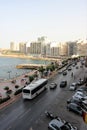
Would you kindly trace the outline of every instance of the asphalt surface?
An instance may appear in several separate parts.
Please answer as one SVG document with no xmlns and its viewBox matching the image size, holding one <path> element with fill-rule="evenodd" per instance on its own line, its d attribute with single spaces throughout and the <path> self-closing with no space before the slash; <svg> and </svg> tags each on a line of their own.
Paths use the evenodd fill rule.
<svg viewBox="0 0 87 130">
<path fill-rule="evenodd" d="M 48 124 L 50 121 L 51 120 L 47 118 L 45 114 L 45 111 L 49 111 L 53 113 L 56 116 L 58 116 L 63 119 L 70 122 L 73 125 L 79 128 L 77 129 L 80 130 L 87 130 L 87 124 L 85 124 L 83 120 L 80 116 L 68 111 L 66 108 L 67 103 L 65 102 L 76 92 L 70 92 L 69 89 L 69 85 L 73 82 L 75 82 L 79 80 L 79 78 L 84 78 L 82 77 L 86 76 L 87 69 L 86 68 L 82 69 L 82 68 L 77 69 L 74 67 L 72 67 L 73 70 L 71 71 L 66 71 L 69 73 L 65 76 L 61 75 L 63 74 L 58 74 L 54 76 L 54 77 L 50 79 L 47 85 L 47 90 L 43 92 L 34 99 L 30 101 L 31 100 L 23 100 L 21 96 L 16 102 L 15 102 L 4 108 L 0 110 L 0 130 L 47 130 L 48 128 Z M 49 88 L 49 84 L 52 82 L 56 82 L 58 86 L 57 87 L 55 90 L 50 90 Z M 67 87 L 63 88 L 60 88 L 59 85 L 62 80 L 67 80 L 68 82 L 68 83 Z M 75 76 L 73 79 L 71 76 L 71 72 L 73 71 L 73 72 Z"/>
</svg>

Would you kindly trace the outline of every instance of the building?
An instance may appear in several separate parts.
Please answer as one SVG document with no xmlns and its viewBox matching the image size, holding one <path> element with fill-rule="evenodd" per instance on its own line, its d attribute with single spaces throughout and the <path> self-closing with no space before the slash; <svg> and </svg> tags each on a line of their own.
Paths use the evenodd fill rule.
<svg viewBox="0 0 87 130">
<path fill-rule="evenodd" d="M 35 55 L 33 56 L 41 55 L 41 42 L 33 42 L 31 43 L 30 44 L 30 54 Z"/>
<path fill-rule="evenodd" d="M 26 54 L 26 43 L 21 42 L 20 44 L 19 42 L 19 51 L 22 53 Z"/>
<path fill-rule="evenodd" d="M 51 47 L 51 57 L 58 57 L 59 55 L 59 47 Z"/>
<path fill-rule="evenodd" d="M 59 55 L 62 56 L 67 56 L 68 54 L 68 47 L 67 43 L 60 43 L 59 46 Z"/>
<path fill-rule="evenodd" d="M 11 51 L 15 51 L 16 50 L 16 46 L 14 42 L 11 42 L 10 45 L 10 49 Z"/>
<path fill-rule="evenodd" d="M 78 41 L 77 44 L 77 51 L 78 55 L 83 56 L 87 56 L 87 40 L 83 41 Z"/>
<path fill-rule="evenodd" d="M 49 57 L 51 54 L 51 43 L 47 43 L 46 46 L 46 57 Z"/>
<path fill-rule="evenodd" d="M 77 55 L 77 41 L 72 42 L 72 41 L 68 42 L 67 41 L 68 51 L 68 56 Z"/>
</svg>

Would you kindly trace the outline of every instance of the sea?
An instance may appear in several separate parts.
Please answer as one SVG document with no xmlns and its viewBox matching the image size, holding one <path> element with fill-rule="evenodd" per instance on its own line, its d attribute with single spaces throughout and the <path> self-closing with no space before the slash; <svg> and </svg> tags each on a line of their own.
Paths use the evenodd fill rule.
<svg viewBox="0 0 87 130">
<path fill-rule="evenodd" d="M 45 64 L 45 65 L 50 63 L 50 61 L 45 60 L 41 60 L 35 59 L 37 60 L 33 59 L 35 60 L 31 59 L 23 58 L 19 58 L 5 57 L 0 57 L 0 81 L 6 80 L 10 78 L 10 79 L 13 78 L 14 78 L 21 75 L 29 72 L 33 70 L 29 69 L 18 69 L 17 70 L 16 65 L 21 64 L 43 64 L 41 65 Z"/>
</svg>

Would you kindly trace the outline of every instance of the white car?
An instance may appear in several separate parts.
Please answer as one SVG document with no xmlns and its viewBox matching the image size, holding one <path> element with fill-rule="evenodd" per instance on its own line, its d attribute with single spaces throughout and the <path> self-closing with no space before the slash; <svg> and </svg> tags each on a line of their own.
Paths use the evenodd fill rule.
<svg viewBox="0 0 87 130">
<path fill-rule="evenodd" d="M 70 86 L 69 90 L 73 90 L 73 91 L 77 89 L 77 83 L 72 83 Z"/>
<path fill-rule="evenodd" d="M 48 128 L 51 130 L 77 130 L 77 127 L 72 126 L 69 122 L 63 121 L 59 119 L 54 119 L 50 121 Z"/>
<path fill-rule="evenodd" d="M 83 92 L 77 91 L 73 96 L 73 98 L 83 99 L 87 99 L 87 97 Z"/>
</svg>

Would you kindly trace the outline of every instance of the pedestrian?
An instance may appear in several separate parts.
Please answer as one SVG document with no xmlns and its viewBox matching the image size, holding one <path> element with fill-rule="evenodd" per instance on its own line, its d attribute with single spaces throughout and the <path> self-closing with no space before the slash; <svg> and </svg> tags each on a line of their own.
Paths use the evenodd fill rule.
<svg viewBox="0 0 87 130">
<path fill-rule="evenodd" d="M 71 77 L 73 77 L 73 71 L 71 74 Z"/>
</svg>

